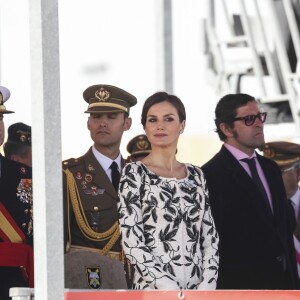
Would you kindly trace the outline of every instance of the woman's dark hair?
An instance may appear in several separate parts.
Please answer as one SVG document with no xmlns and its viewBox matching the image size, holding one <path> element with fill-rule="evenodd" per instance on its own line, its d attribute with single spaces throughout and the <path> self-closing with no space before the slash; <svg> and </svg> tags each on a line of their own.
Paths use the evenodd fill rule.
<svg viewBox="0 0 300 300">
<path fill-rule="evenodd" d="M 176 96 L 175 95 L 171 95 L 165 92 L 156 92 L 148 98 L 146 100 L 143 106 L 141 118 L 141 122 L 143 126 L 144 127 L 145 127 L 147 114 L 150 108 L 154 105 L 163 102 L 168 102 L 176 108 L 179 118 L 180 122 L 187 119 L 186 118 L 186 113 L 184 105 L 180 99 Z"/>
<path fill-rule="evenodd" d="M 225 134 L 221 131 L 220 126 L 221 122 L 226 124 L 231 128 L 233 128 L 234 118 L 236 117 L 236 113 L 238 108 L 244 106 L 249 102 L 255 101 L 254 97 L 247 94 L 243 94 L 239 93 L 241 94 L 228 94 L 221 98 L 217 104 L 215 111 L 215 120 L 216 130 L 215 130 L 218 134 L 221 141 L 226 141 L 227 138 Z"/>
</svg>

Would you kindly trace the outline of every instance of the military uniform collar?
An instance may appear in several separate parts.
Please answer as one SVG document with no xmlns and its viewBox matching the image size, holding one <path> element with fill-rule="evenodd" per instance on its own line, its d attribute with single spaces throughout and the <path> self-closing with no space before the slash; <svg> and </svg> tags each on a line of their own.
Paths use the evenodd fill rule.
<svg viewBox="0 0 300 300">
<path fill-rule="evenodd" d="M 120 152 L 118 156 L 115 160 L 113 160 L 106 156 L 101 153 L 93 146 L 92 147 L 92 151 L 95 157 L 105 172 L 107 172 L 110 168 L 112 162 L 114 161 L 118 164 L 118 168 L 120 172 L 122 168 L 122 167 L 121 163 L 122 159 Z"/>
</svg>

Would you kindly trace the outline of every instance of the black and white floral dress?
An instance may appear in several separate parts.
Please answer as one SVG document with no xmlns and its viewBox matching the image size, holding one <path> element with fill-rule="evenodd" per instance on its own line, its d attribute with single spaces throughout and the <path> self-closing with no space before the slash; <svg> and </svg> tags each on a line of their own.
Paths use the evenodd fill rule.
<svg viewBox="0 0 300 300">
<path fill-rule="evenodd" d="M 120 229 L 122 236 L 122 245 L 126 256 L 134 267 L 133 289 L 195 289 L 208 290 L 216 288 L 219 258 L 218 251 L 218 235 L 211 214 L 204 176 L 200 168 L 186 163 L 187 177 L 183 179 L 165 178 L 157 175 L 151 171 L 142 162 L 133 162 L 126 165 L 123 171 L 119 188 L 119 195 L 120 201 L 118 206 L 119 214 Z"/>
</svg>

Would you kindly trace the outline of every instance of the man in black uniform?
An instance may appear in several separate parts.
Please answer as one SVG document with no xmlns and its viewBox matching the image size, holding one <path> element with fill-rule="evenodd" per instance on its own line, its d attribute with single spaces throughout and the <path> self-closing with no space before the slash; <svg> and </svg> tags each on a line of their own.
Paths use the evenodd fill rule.
<svg viewBox="0 0 300 300">
<path fill-rule="evenodd" d="M 8 137 L 6 142 L 3 146 L 5 157 L 6 157 L 12 160 L 20 162 L 27 165 L 31 167 L 32 165 L 32 159 L 31 136 L 31 127 L 28 125 L 21 122 L 13 124 L 9 126 L 8 131 Z"/>
<path fill-rule="evenodd" d="M 89 104 L 86 113 L 90 114 L 88 118 L 87 126 L 94 144 L 86 154 L 76 159 L 72 158 L 63 162 L 64 175 L 65 232 L 66 247 L 65 264 L 65 288 L 125 288 L 115 281 L 110 285 L 106 283 L 116 274 L 110 275 L 106 272 L 118 267 L 111 265 L 105 273 L 92 258 L 88 259 L 92 252 L 109 264 L 122 261 L 117 207 L 118 197 L 118 185 L 121 169 L 126 163 L 120 153 L 120 145 L 123 132 L 130 129 L 132 121 L 129 117 L 129 109 L 137 103 L 136 97 L 115 86 L 98 84 L 91 86 L 84 91 L 83 98 Z M 125 280 L 124 270 L 121 274 Z M 78 263 L 82 259 L 82 264 Z"/>
<path fill-rule="evenodd" d="M 14 287 L 33 287 L 33 252 L 32 248 L 33 242 L 33 222 L 32 199 L 32 173 L 30 168 L 23 164 L 8 159 L 0 155 L 0 299 L 9 299 L 9 288 Z M 3 119 L 5 114 L 14 113 L 11 111 L 7 111 L 4 102 L 9 99 L 10 93 L 7 88 L 0 86 L 0 145 L 3 144 L 5 131 Z"/>
</svg>

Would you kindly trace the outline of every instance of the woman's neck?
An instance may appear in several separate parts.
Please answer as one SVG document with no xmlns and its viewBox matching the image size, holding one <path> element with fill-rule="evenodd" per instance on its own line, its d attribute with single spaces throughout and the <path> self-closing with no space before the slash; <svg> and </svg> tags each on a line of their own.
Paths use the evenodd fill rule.
<svg viewBox="0 0 300 300">
<path fill-rule="evenodd" d="M 185 165 L 181 163 L 176 160 L 175 151 L 169 151 L 160 149 L 158 150 L 152 149 L 150 154 L 145 158 L 142 161 L 148 168 L 156 174 L 163 177 L 180 179 L 186 177 Z"/>
</svg>

